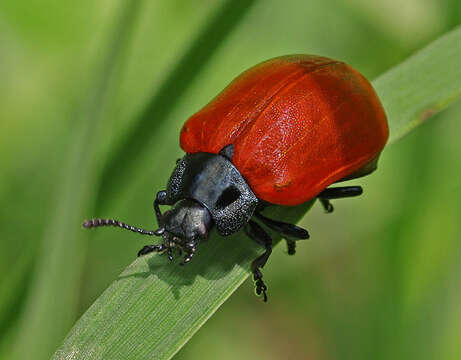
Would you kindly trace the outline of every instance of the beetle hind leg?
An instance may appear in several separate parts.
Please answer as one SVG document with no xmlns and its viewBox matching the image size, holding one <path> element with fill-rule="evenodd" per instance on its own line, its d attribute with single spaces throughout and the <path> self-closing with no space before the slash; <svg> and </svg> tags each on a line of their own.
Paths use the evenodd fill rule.
<svg viewBox="0 0 461 360">
<path fill-rule="evenodd" d="M 284 239 L 286 240 L 287 248 L 288 255 L 294 255 L 296 252 L 296 241 L 291 239 Z"/>
<path fill-rule="evenodd" d="M 329 200 L 336 199 L 346 198 L 360 196 L 363 192 L 362 187 L 358 186 L 346 186 L 344 187 L 338 187 L 328 188 L 319 193 L 317 197 L 323 206 L 326 213 L 330 213 L 334 211 L 334 207 Z"/>
</svg>

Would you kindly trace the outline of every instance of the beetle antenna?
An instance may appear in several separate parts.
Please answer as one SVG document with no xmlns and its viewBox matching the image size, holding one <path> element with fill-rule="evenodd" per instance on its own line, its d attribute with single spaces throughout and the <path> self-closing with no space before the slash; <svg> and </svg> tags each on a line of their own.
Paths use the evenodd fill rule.
<svg viewBox="0 0 461 360">
<path fill-rule="evenodd" d="M 135 232 L 145 235 L 156 236 L 161 236 L 165 232 L 165 228 L 160 228 L 156 230 L 147 230 L 130 225 L 114 219 L 90 219 L 92 220 L 87 220 L 83 222 L 82 226 L 85 228 L 92 228 L 106 226 L 111 226 L 118 227 Z"/>
</svg>

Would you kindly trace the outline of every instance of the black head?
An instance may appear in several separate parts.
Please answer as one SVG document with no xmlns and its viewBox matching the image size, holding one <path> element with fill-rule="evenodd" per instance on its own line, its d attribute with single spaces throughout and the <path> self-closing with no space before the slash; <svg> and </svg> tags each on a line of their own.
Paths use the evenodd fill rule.
<svg viewBox="0 0 461 360">
<path fill-rule="evenodd" d="M 162 221 L 165 234 L 169 237 L 174 244 L 180 247 L 184 247 L 188 244 L 196 243 L 207 238 L 213 222 L 209 212 L 204 206 L 193 200 L 185 199 L 180 201 L 172 208 L 164 213 L 162 217 Z"/>
<path fill-rule="evenodd" d="M 189 199 L 183 199 L 175 204 L 170 210 L 166 211 L 163 215 L 158 211 L 159 230 L 147 230 L 140 228 L 112 219 L 94 219 L 83 222 L 83 227 L 88 228 L 107 226 L 113 226 L 118 227 L 145 235 L 156 236 L 162 236 L 163 242 L 158 245 L 147 245 L 140 250 L 138 255 L 143 255 L 154 251 L 161 252 L 167 251 L 169 259 L 173 260 L 172 249 L 177 248 L 181 254 L 183 250 L 186 254 L 182 264 L 184 264 L 190 261 L 195 252 L 195 246 L 202 240 L 206 239 L 213 224 L 212 218 L 208 210 L 202 205 L 196 201 Z M 157 199 L 154 203 L 154 207 L 157 213 L 159 198 L 157 194 Z"/>
</svg>

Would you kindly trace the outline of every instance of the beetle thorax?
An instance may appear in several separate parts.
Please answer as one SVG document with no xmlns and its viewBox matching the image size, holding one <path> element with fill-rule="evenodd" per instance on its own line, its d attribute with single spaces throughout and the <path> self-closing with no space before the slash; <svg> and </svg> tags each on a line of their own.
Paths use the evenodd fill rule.
<svg viewBox="0 0 461 360">
<path fill-rule="evenodd" d="M 179 218 L 186 210 L 181 208 L 187 203 L 183 203 L 183 199 L 193 199 L 200 206 L 207 210 L 220 235 L 226 236 L 238 231 L 249 221 L 259 201 L 245 180 L 229 159 L 219 154 L 199 153 L 186 155 L 177 165 L 168 183 L 166 194 L 168 204 L 175 204 L 176 223 L 180 222 Z M 205 216 L 196 208 L 189 208 L 186 213 L 193 223 L 197 223 L 196 217 Z"/>
</svg>

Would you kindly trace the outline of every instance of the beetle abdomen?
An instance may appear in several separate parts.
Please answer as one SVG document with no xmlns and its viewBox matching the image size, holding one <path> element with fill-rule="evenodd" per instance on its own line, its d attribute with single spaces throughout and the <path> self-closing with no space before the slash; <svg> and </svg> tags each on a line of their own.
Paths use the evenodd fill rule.
<svg viewBox="0 0 461 360">
<path fill-rule="evenodd" d="M 312 198 L 329 185 L 358 171 L 376 158 L 384 147 L 388 136 L 388 128 L 384 111 L 370 83 L 358 72 L 344 63 L 322 57 L 299 55 L 273 59 L 251 68 L 233 81 L 222 93 L 185 123 L 181 133 L 181 146 L 187 153 L 204 152 L 218 153 L 224 146 L 233 143 L 234 155 L 232 161 L 249 184 L 254 193 L 261 199 L 271 203 L 283 205 L 297 205 Z"/>
</svg>

